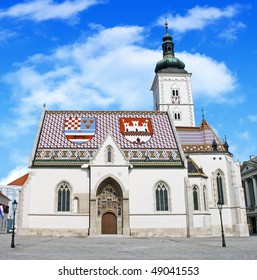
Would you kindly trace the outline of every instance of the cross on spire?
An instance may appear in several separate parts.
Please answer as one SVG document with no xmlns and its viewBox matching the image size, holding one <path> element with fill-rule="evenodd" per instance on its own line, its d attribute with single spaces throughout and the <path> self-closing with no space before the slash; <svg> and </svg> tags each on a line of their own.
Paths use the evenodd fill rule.
<svg viewBox="0 0 257 280">
<path fill-rule="evenodd" d="M 168 22 L 166 17 L 165 19 L 165 24 L 166 34 L 168 34 Z"/>
</svg>

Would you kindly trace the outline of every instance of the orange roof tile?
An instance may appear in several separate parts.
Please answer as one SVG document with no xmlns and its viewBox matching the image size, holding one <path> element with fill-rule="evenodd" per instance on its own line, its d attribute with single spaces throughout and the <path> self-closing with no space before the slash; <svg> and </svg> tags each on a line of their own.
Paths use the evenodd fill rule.
<svg viewBox="0 0 257 280">
<path fill-rule="evenodd" d="M 23 186 L 27 180 L 29 175 L 28 173 L 24 175 L 15 180 L 8 184 L 7 185 L 9 186 L 14 185 L 19 186 Z"/>
</svg>

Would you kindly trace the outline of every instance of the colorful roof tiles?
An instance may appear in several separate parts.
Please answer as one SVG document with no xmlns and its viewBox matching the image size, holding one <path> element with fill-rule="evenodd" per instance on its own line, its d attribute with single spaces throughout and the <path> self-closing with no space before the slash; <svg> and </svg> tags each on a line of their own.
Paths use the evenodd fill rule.
<svg viewBox="0 0 257 280">
<path fill-rule="evenodd" d="M 183 147 L 184 152 L 211 152 L 215 150 L 221 152 L 225 152 L 226 150 L 223 144 L 214 131 L 207 122 L 206 120 L 203 120 L 200 125 L 199 127 L 176 127 L 182 147 Z M 216 147 L 216 148 L 213 147 L 213 143 L 215 143 Z"/>
<path fill-rule="evenodd" d="M 189 177 L 199 177 L 208 178 L 206 174 L 204 173 L 202 168 L 197 165 L 193 159 L 189 157 L 188 160 L 188 173 Z"/>
<path fill-rule="evenodd" d="M 55 164 L 72 165 L 81 165 L 81 161 L 88 161 L 93 158 L 109 132 L 113 138 L 126 157 L 130 161 L 137 162 L 141 165 L 163 164 L 174 165 L 182 165 L 181 157 L 169 118 L 168 114 L 165 112 L 109 111 L 46 111 L 43 121 L 35 155 L 33 165 L 50 165 Z"/>
</svg>

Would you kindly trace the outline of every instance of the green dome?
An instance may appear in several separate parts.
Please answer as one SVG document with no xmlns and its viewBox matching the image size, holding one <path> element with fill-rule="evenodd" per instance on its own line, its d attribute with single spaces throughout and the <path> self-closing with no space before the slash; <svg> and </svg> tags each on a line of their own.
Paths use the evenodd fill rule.
<svg viewBox="0 0 257 280">
<path fill-rule="evenodd" d="M 185 68 L 185 64 L 182 61 L 175 57 L 170 55 L 166 55 L 161 61 L 157 62 L 155 70 L 155 74 L 156 73 L 164 69 L 169 68 L 175 68 L 183 70 Z"/>
</svg>

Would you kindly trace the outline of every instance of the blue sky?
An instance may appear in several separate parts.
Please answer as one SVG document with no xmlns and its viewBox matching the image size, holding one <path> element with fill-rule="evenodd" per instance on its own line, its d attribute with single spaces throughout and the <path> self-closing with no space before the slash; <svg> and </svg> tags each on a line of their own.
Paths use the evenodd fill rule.
<svg viewBox="0 0 257 280">
<path fill-rule="evenodd" d="M 0 151 L 0 184 L 5 184 L 25 173 L 37 130 L 44 102 L 48 109 L 115 110 L 153 110 L 152 95 L 150 90 L 154 75 L 155 63 L 162 58 L 161 41 L 165 32 L 164 23 L 166 17 L 175 45 L 175 55 L 186 64 L 186 70 L 192 73 L 192 84 L 197 124 L 201 122 L 203 106 L 206 119 L 217 132 L 222 140 L 226 136 L 232 153 L 237 161 L 247 160 L 250 155 L 257 155 L 257 112 L 256 108 L 257 96 L 257 41 L 256 37 L 257 13 L 257 1 L 235 1 L 153 0 L 35 0 L 18 1 L 10 0 L 0 2 Z"/>
</svg>

